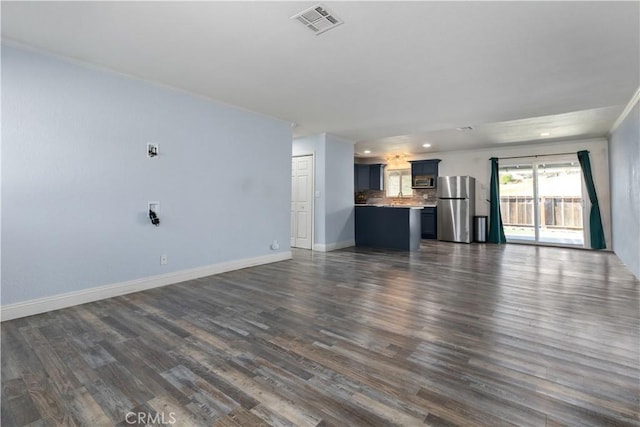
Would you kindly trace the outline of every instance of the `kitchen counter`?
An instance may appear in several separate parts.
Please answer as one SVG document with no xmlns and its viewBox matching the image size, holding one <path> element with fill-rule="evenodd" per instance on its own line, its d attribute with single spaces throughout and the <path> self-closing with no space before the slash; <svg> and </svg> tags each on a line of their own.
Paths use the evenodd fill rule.
<svg viewBox="0 0 640 427">
<path fill-rule="evenodd" d="M 356 205 L 355 214 L 355 234 L 356 246 L 414 251 L 419 250 L 421 235 L 421 212 L 424 206 L 380 205 Z"/>
<path fill-rule="evenodd" d="M 436 203 L 432 203 L 434 204 L 418 205 L 403 205 L 397 204 L 399 205 L 381 204 L 355 204 L 356 207 L 368 206 L 371 207 L 383 207 L 402 208 L 421 209 L 429 207 L 437 207 Z"/>
</svg>

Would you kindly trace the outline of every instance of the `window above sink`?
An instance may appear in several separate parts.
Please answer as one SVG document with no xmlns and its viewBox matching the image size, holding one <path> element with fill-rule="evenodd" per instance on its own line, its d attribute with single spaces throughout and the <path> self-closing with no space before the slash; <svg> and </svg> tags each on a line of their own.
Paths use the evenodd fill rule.
<svg viewBox="0 0 640 427">
<path fill-rule="evenodd" d="M 386 197 L 391 198 L 409 198 L 413 196 L 412 184 L 411 169 L 395 169 L 391 170 L 387 170 L 385 174 L 386 182 L 385 189 L 386 187 Z"/>
</svg>

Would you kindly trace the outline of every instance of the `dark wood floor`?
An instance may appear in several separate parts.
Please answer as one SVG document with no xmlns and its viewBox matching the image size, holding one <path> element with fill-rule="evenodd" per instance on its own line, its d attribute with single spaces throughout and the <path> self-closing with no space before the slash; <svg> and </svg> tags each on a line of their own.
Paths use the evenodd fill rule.
<svg viewBox="0 0 640 427">
<path fill-rule="evenodd" d="M 638 426 L 640 398 L 640 284 L 612 253 L 515 245 L 471 245 L 424 241 L 420 253 L 349 249 L 327 253 L 294 251 L 294 259 L 2 323 L 2 426 L 46 425 L 125 426 L 139 415 L 152 417 L 153 424 L 236 426 L 318 426 L 403 425 Z"/>
</svg>

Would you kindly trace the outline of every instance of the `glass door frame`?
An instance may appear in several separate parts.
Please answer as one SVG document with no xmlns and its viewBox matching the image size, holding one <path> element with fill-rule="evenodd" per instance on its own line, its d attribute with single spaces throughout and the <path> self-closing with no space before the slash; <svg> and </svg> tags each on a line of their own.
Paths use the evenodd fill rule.
<svg viewBox="0 0 640 427">
<path fill-rule="evenodd" d="M 583 245 L 567 243 L 563 244 L 540 241 L 541 218 L 540 213 L 538 173 L 539 167 L 549 164 L 574 163 L 578 163 L 578 159 L 572 155 L 545 156 L 545 159 L 540 159 L 536 156 L 523 157 L 516 160 L 499 165 L 499 170 L 510 168 L 515 168 L 518 166 L 531 165 L 532 174 L 533 196 L 533 216 L 534 240 L 526 239 L 510 238 L 506 239 L 508 243 L 522 243 L 540 245 L 571 247 L 586 247 L 589 243 L 589 222 L 586 215 L 588 214 L 587 210 L 590 206 L 588 199 L 585 199 L 586 189 L 584 178 L 580 173 L 580 180 L 582 207 L 582 223 Z"/>
</svg>

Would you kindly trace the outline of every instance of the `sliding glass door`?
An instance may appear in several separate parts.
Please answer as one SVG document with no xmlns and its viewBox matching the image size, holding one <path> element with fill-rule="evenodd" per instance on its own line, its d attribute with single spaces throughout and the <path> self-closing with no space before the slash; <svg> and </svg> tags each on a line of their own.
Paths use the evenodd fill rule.
<svg viewBox="0 0 640 427">
<path fill-rule="evenodd" d="M 512 240 L 531 241 L 536 241 L 536 217 L 533 200 L 535 200 L 534 170 L 531 164 L 514 164 L 506 167 L 501 167 L 499 171 L 500 187 L 500 205 L 505 235 L 508 241 Z"/>
<path fill-rule="evenodd" d="M 505 234 L 508 242 L 534 242 L 574 246 L 584 246 L 584 205 L 582 195 L 582 178 L 580 166 L 577 161 L 552 161 L 504 164 L 500 168 L 500 202 Z"/>
<path fill-rule="evenodd" d="M 582 196 L 582 174 L 578 161 L 566 163 L 546 164 L 538 165 L 538 192 L 540 211 L 539 242 L 575 245 L 584 246 L 584 231 L 583 222 L 584 206 Z"/>
</svg>

